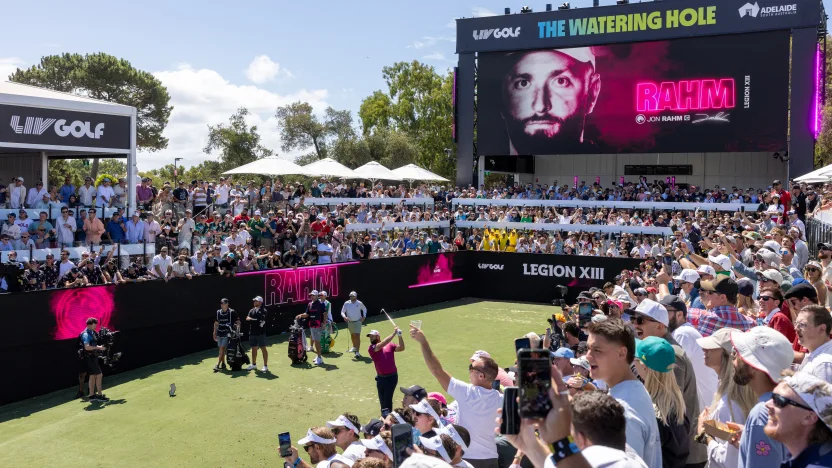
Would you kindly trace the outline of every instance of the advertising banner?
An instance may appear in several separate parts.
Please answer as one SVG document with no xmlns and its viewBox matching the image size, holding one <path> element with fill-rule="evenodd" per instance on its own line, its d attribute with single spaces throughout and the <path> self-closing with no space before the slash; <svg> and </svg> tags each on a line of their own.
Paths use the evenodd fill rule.
<svg viewBox="0 0 832 468">
<path fill-rule="evenodd" d="M 521 155 L 780 151 L 785 149 L 788 120 L 789 62 L 789 31 L 774 31 L 725 37 L 713 36 L 627 44 L 503 53 L 482 53 L 479 57 L 478 108 L 478 152 L 485 156 Z"/>
<path fill-rule="evenodd" d="M 580 292 L 594 287 L 601 288 L 606 282 L 610 282 L 625 269 L 631 270 L 637 269 L 641 259 L 538 254 L 525 254 L 490 252 L 476 252 L 468 258 L 468 278 L 470 294 L 479 298 L 529 302 L 548 303 L 555 299 L 566 299 L 568 303 L 573 303 Z M 557 285 L 568 286 L 568 292 L 563 298 L 554 290 Z"/>
<path fill-rule="evenodd" d="M 0 143 L 14 143 L 34 145 L 110 149 L 129 151 L 131 142 L 130 125 L 130 117 L 105 114 L 78 112 L 56 109 L 26 107 L 0 104 Z"/>
<path fill-rule="evenodd" d="M 811 27 L 816 27 L 821 23 L 820 2 L 813 0 L 727 0 L 718 2 L 711 0 L 687 0 L 683 2 L 648 2 L 532 13 L 457 19 L 457 53 L 497 51 L 511 51 L 544 48 L 561 48 L 602 44 L 650 41 L 697 36 L 732 34 Z"/>
</svg>

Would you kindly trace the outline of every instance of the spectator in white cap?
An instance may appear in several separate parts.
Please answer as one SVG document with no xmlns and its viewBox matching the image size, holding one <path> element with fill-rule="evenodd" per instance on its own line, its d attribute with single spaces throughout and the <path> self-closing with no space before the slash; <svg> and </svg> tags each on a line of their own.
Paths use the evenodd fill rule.
<svg viewBox="0 0 832 468">
<path fill-rule="evenodd" d="M 250 345 L 252 352 L 252 363 L 246 368 L 249 370 L 256 370 L 258 349 L 262 350 L 263 360 L 263 365 L 262 372 L 268 372 L 268 352 L 266 346 L 266 337 L 265 328 L 267 315 L 265 307 L 263 305 L 263 299 L 260 295 L 253 298 L 253 306 L 248 313 L 245 320 L 250 326 L 249 335 Z"/>
<path fill-rule="evenodd" d="M 672 278 L 677 283 L 673 293 L 681 298 L 687 307 L 693 307 L 693 302 L 697 299 L 699 299 L 699 293 L 695 285 L 700 279 L 700 276 L 697 270 L 689 269 L 684 269 L 676 276 Z M 661 284 L 667 284 L 659 280 L 660 292 L 659 296 L 662 296 L 661 291 L 662 293 Z M 677 287 L 680 292 L 677 293 Z"/>
<path fill-rule="evenodd" d="M 595 146 L 584 140 L 584 123 L 588 114 L 592 113 L 601 90 L 601 78 L 595 69 L 595 54 L 587 47 L 558 50 L 537 50 L 512 54 L 506 57 L 506 67 L 501 79 L 502 97 L 501 115 L 506 124 L 508 140 L 508 150 L 510 154 L 542 154 L 553 149 L 553 143 L 560 152 L 577 151 L 583 146 Z M 575 82 L 575 86 L 560 89 L 550 77 L 556 72 L 565 79 Z"/>
<path fill-rule="evenodd" d="M 732 443 L 739 439 L 739 468 L 776 468 L 786 461 L 787 452 L 783 444 L 772 439 L 763 431 L 769 419 L 769 413 L 766 404 L 772 397 L 772 393 L 784 370 L 788 369 L 794 358 L 794 352 L 791 344 L 779 331 L 766 327 L 754 327 L 749 332 L 733 331 L 730 336 L 734 349 L 733 363 L 735 370 L 734 381 L 740 385 L 748 385 L 758 399 L 758 403 L 751 410 L 739 437 L 734 437 Z"/>
<path fill-rule="evenodd" d="M 636 334 L 639 339 L 644 339 L 651 336 L 664 339 L 672 346 L 675 356 L 675 365 L 673 370 L 676 381 L 683 394 L 685 405 L 685 414 L 690 423 L 690 427 L 697 427 L 700 410 L 699 398 L 695 373 L 691 362 L 684 350 L 674 338 L 668 329 L 669 321 L 669 314 L 665 306 L 652 300 L 646 299 L 635 310 L 634 319 Z M 707 461 L 707 453 L 704 446 L 694 443 L 690 448 L 690 454 L 687 460 L 687 464 L 698 464 Z"/>
<path fill-rule="evenodd" d="M 471 436 L 471 444 L 465 459 L 476 468 L 497 468 L 497 450 L 494 434 L 496 427 L 494 414 L 502 405 L 502 394 L 492 388 L 492 382 L 497 377 L 498 367 L 495 361 L 488 357 L 479 357 L 469 365 L 468 384 L 454 378 L 445 369 L 433 352 L 423 331 L 411 325 L 410 336 L 421 345 L 423 357 L 429 370 L 448 394 L 457 400 L 459 408 L 459 424 L 467 429 Z"/>
<path fill-rule="evenodd" d="M 15 180 L 15 184 L 9 190 L 9 207 L 12 209 L 17 209 L 24 208 L 26 195 L 27 194 L 25 186 L 23 186 L 24 179 L 21 177 L 17 177 Z"/>
<path fill-rule="evenodd" d="M 699 275 L 701 280 L 712 280 L 716 277 L 716 273 L 713 267 L 709 265 L 700 265 L 696 271 Z"/>
<path fill-rule="evenodd" d="M 415 420 L 414 427 L 420 432 L 423 437 L 430 438 L 436 436 L 436 429 L 443 427 L 440 420 L 443 415 L 443 410 L 440 403 L 433 399 L 425 398 L 415 404 L 408 405 L 415 413 Z"/>
<path fill-rule="evenodd" d="M 336 444 L 336 440 L 332 431 L 325 427 L 312 427 L 307 432 L 306 436 L 298 441 L 298 442 L 308 454 L 311 462 L 311 464 L 300 458 L 297 448 L 293 446 L 290 448 L 291 454 L 283 459 L 289 464 L 287 465 L 297 468 L 312 468 L 313 464 L 316 468 L 329 468 L 329 462 L 337 456 Z"/>
<path fill-rule="evenodd" d="M 361 301 L 357 299 L 357 293 L 353 290 L 349 295 L 349 300 L 344 303 L 342 307 L 341 315 L 348 326 L 348 330 L 351 336 L 352 347 L 347 352 L 355 353 L 355 358 L 360 358 L 360 341 L 361 327 L 367 316 L 367 308 Z"/>
<path fill-rule="evenodd" d="M 359 437 L 360 429 L 360 423 L 358 417 L 349 413 L 344 413 L 334 420 L 326 422 L 326 426 L 331 429 L 335 437 L 337 447 L 343 451 L 342 456 L 354 462 L 365 457 L 365 447 L 361 442 Z"/>
<path fill-rule="evenodd" d="M 422 449 L 425 455 L 437 457 L 442 459 L 453 467 L 462 468 L 473 468 L 472 465 L 463 459 L 464 454 L 470 441 L 470 435 L 466 429 L 461 426 L 453 426 L 445 427 L 436 431 L 437 435 L 431 438 L 425 437 L 420 437 L 420 441 L 422 445 Z M 464 440 L 467 439 L 468 443 Z"/>
<path fill-rule="evenodd" d="M 388 430 L 368 439 L 362 439 L 361 442 L 365 448 L 366 458 L 373 458 L 383 462 L 385 468 L 393 468 L 392 439 Z"/>
<path fill-rule="evenodd" d="M 773 391 L 771 399 L 766 404 L 770 417 L 764 429 L 765 433 L 774 440 L 783 443 L 791 456 L 790 461 L 782 465 L 788 467 L 832 467 L 832 384 L 819 379 L 813 375 L 802 372 L 798 372 L 793 375 L 784 378 Z"/>
</svg>

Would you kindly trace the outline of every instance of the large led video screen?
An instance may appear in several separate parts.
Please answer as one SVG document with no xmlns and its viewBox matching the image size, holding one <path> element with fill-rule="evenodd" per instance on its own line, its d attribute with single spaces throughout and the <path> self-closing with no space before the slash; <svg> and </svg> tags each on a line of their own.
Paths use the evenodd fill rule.
<svg viewBox="0 0 832 468">
<path fill-rule="evenodd" d="M 788 118 L 789 52 L 789 31 L 776 31 L 741 35 L 690 38 L 662 41 L 560 49 L 549 49 L 500 53 L 480 53 L 478 59 L 477 143 L 479 155 L 516 155 L 721 152 L 777 151 L 785 149 Z"/>
</svg>

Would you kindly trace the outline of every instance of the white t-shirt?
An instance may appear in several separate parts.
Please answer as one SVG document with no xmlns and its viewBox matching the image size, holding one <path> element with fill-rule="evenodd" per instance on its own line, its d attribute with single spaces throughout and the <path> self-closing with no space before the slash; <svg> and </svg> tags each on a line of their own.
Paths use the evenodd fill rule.
<svg viewBox="0 0 832 468">
<path fill-rule="evenodd" d="M 590 466 L 594 468 L 646 468 L 648 467 L 643 460 L 636 455 L 612 448 L 598 445 L 593 445 L 580 451 Z M 555 464 L 551 455 L 545 461 L 544 468 L 555 468 Z"/>
<path fill-rule="evenodd" d="M 702 334 L 687 322 L 672 332 L 672 336 L 683 349 L 692 363 L 694 371 L 700 408 L 704 408 L 710 405 L 717 390 L 718 384 L 718 376 L 715 371 L 705 365 L 704 356 L 704 352 L 695 340 L 702 338 Z"/>
<path fill-rule="evenodd" d="M 161 271 L 163 277 L 168 275 L 168 267 L 172 267 L 172 257 L 168 256 L 164 258 L 159 254 L 154 257 L 152 262 L 151 269 L 151 274 L 156 277 L 160 277 L 156 271 L 156 266 L 159 266 L 159 270 Z"/>
<path fill-rule="evenodd" d="M 172 273 L 178 274 L 182 276 L 190 274 L 190 265 L 186 262 L 180 264 L 178 261 L 172 264 Z"/>
<path fill-rule="evenodd" d="M 102 185 L 97 188 L 97 197 L 96 206 L 101 207 L 106 205 L 108 206 L 111 199 L 115 196 L 115 192 L 111 186 L 106 186 Z"/>
<path fill-rule="evenodd" d="M 468 449 L 465 454 L 465 458 L 477 460 L 484 459 L 497 459 L 497 451 L 495 439 L 496 418 L 497 410 L 502 408 L 503 395 L 496 390 L 480 387 L 451 378 L 447 391 L 458 403 L 459 410 L 457 423 L 469 431 L 471 440 Z"/>
<path fill-rule="evenodd" d="M 349 445 L 343 453 L 342 456 L 355 462 L 361 459 L 365 458 L 366 451 L 364 445 L 360 441 L 356 441 Z"/>
<path fill-rule="evenodd" d="M 217 204 L 224 204 L 228 203 L 230 188 L 224 185 L 220 185 L 222 186 L 217 187 L 215 191 L 216 201 Z"/>
<path fill-rule="evenodd" d="M 655 411 L 653 405 L 652 399 L 642 384 L 637 380 L 627 380 L 610 388 L 609 394 L 621 403 L 625 410 L 626 426 L 626 442 L 644 461 L 648 467 L 655 467 L 662 466 L 662 458 L 660 438 Z"/>
<path fill-rule="evenodd" d="M 317 249 L 319 254 L 323 253 L 327 253 L 327 255 L 318 255 L 318 264 L 325 264 L 332 263 L 331 257 L 332 249 L 328 244 L 322 242 L 322 243 L 318 244 Z"/>
</svg>

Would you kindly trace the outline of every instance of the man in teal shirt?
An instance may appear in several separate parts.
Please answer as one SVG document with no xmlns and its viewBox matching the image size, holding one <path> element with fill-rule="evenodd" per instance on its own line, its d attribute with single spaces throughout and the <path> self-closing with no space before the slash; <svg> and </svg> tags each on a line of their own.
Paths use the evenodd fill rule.
<svg viewBox="0 0 832 468">
<path fill-rule="evenodd" d="M 428 241 L 426 245 L 426 253 L 431 254 L 439 253 L 441 246 L 438 240 L 438 236 L 435 232 Z"/>
</svg>

